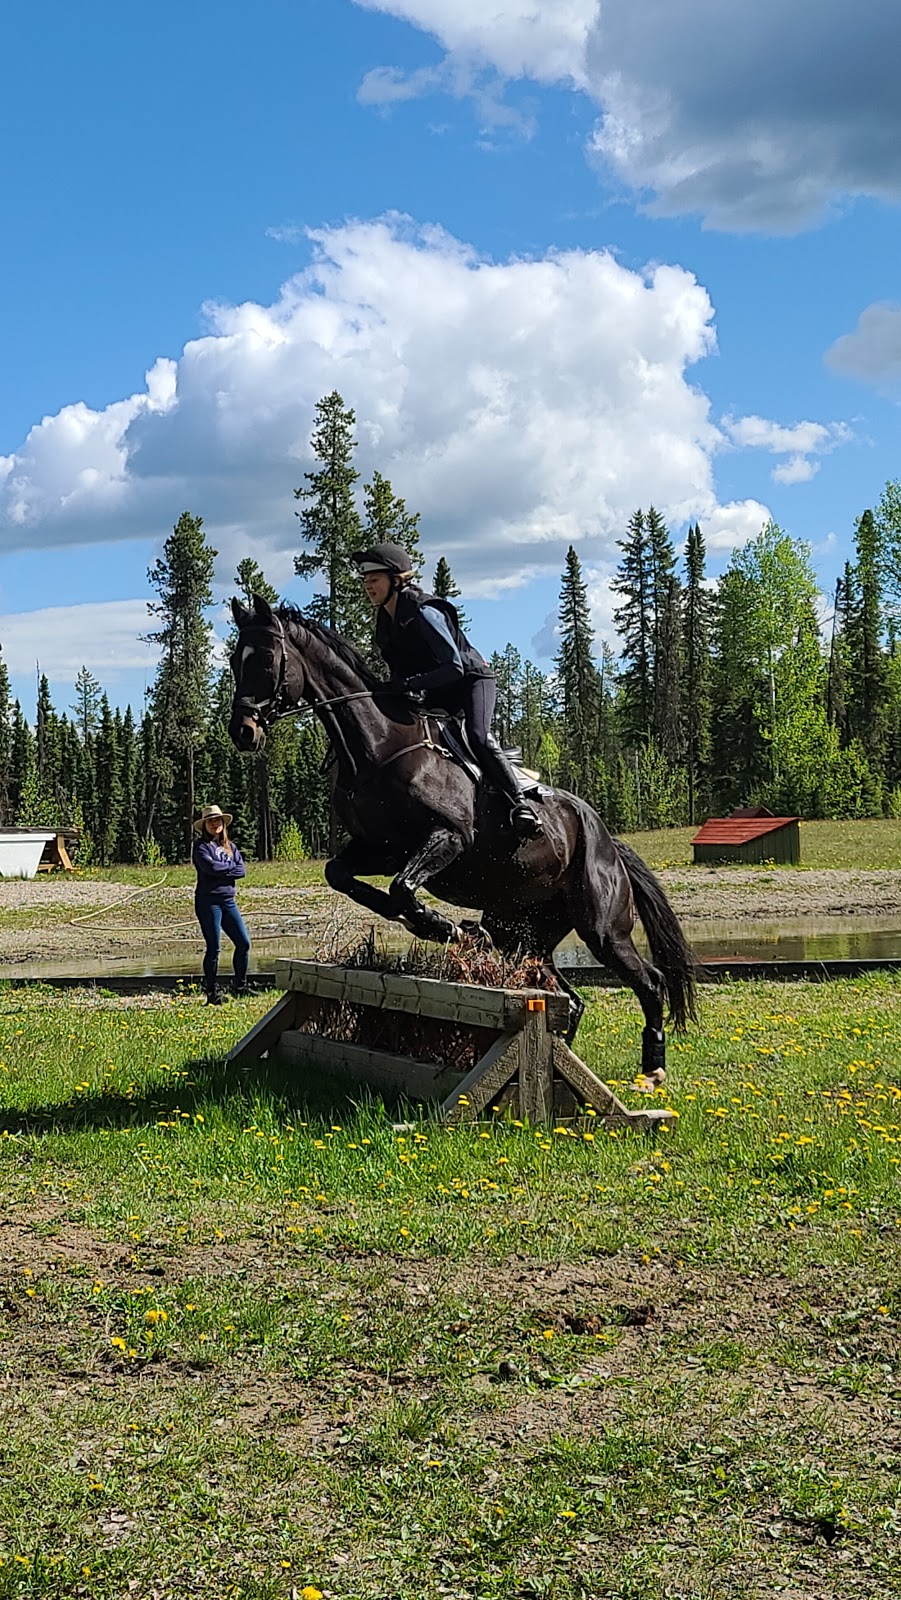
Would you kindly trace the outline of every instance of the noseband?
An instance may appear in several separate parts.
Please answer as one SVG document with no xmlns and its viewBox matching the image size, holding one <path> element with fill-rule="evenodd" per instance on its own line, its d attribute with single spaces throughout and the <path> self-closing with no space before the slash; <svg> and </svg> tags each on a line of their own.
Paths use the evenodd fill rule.
<svg viewBox="0 0 901 1600">
<path fill-rule="evenodd" d="M 236 696 L 235 705 L 239 712 L 257 723 L 264 731 L 278 721 L 296 714 L 296 707 L 287 704 L 287 643 L 283 622 L 273 611 L 273 625 L 278 638 L 279 662 L 274 691 L 271 697 L 264 699 L 253 699 L 247 696 Z"/>
<path fill-rule="evenodd" d="M 253 720 L 265 731 L 278 721 L 363 698 L 373 698 L 375 691 L 371 690 L 358 691 L 326 699 L 312 700 L 307 704 L 292 703 L 288 700 L 287 677 L 287 638 L 283 624 L 277 613 L 273 612 L 273 625 L 278 638 L 279 662 L 274 691 L 271 697 L 259 699 L 236 695 L 234 705 L 241 714 Z"/>
</svg>

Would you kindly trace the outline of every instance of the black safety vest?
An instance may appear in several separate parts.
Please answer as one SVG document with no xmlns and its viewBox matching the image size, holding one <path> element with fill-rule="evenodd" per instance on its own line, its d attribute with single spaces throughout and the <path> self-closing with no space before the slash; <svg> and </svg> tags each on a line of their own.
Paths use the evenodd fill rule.
<svg viewBox="0 0 901 1600">
<path fill-rule="evenodd" d="M 375 636 L 378 647 L 392 674 L 406 679 L 427 672 L 442 664 L 432 650 L 429 629 L 421 623 L 421 609 L 426 604 L 436 607 L 443 615 L 460 656 L 466 677 L 489 678 L 493 676 L 492 670 L 462 632 L 456 610 L 448 600 L 427 594 L 414 585 L 405 585 L 400 591 L 393 620 L 383 605 L 378 612 Z"/>
</svg>

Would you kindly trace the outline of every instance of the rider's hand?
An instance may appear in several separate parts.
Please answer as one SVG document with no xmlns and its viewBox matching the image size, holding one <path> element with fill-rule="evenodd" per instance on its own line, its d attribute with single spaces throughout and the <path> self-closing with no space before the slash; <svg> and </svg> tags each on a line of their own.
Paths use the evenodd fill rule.
<svg viewBox="0 0 901 1600">
<path fill-rule="evenodd" d="M 388 687 L 390 691 L 406 699 L 415 704 L 421 704 L 424 698 L 423 691 L 411 687 L 408 681 L 398 675 L 392 675 L 388 681 Z"/>
</svg>

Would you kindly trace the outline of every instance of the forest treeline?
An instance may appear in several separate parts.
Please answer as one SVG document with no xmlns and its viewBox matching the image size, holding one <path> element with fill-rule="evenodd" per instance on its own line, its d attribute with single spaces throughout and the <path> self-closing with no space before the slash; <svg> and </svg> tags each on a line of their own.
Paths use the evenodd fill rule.
<svg viewBox="0 0 901 1600">
<path fill-rule="evenodd" d="M 557 652 L 552 672 L 544 672 L 510 644 L 490 657 L 498 680 L 497 734 L 545 779 L 589 799 L 614 830 L 681 826 L 750 802 L 806 817 L 901 816 L 901 484 L 888 482 L 874 510 L 864 510 L 854 525 L 853 552 L 824 611 L 808 547 L 771 524 L 735 553 L 719 579 L 708 579 L 703 531 L 693 524 L 682 555 L 654 507 L 634 511 L 618 547 L 613 639 L 595 639 L 586 580 L 575 548 L 568 550 L 560 590 Z M 160 653 L 155 681 L 140 712 L 116 707 L 87 667 L 78 674 L 71 706 L 54 706 L 46 676 L 40 674 L 33 726 L 11 695 L 9 675 L 0 652 L 0 824 L 78 826 L 81 863 L 175 861 L 189 852 L 195 808 L 211 798 L 228 804 L 245 851 L 261 857 L 323 853 L 329 834 L 327 753 L 321 728 L 310 719 L 278 725 L 260 756 L 238 755 L 226 733 L 234 685 L 209 619 L 215 557 L 200 516 L 183 514 L 151 569 L 148 634 Z M 308 611 L 352 640 L 372 662 L 373 614 L 348 558 L 361 545 L 391 540 L 408 546 L 421 572 L 419 518 L 378 471 L 363 485 L 354 463 L 354 414 L 334 392 L 317 406 L 312 441 L 314 464 L 295 493 L 298 524 L 297 575 L 316 584 Z M 280 597 L 250 555 L 238 564 L 234 588 L 245 600 Z M 423 584 L 460 603 L 452 571 L 444 557 Z"/>
</svg>

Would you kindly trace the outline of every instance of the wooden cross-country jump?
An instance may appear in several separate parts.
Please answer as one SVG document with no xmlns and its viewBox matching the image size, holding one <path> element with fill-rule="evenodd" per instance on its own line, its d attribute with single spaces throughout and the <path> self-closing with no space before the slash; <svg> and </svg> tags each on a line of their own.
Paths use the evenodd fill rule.
<svg viewBox="0 0 901 1600">
<path fill-rule="evenodd" d="M 576 1055 L 563 1036 L 570 1023 L 567 996 L 538 990 L 489 989 L 481 986 L 303 960 L 277 961 L 276 985 L 286 993 L 230 1052 L 230 1063 L 247 1063 L 273 1053 L 296 1065 L 300 1074 L 318 1074 L 430 1105 L 442 1122 L 454 1124 L 504 1112 L 533 1124 L 571 1120 L 587 1110 L 609 1126 L 630 1126 L 646 1132 L 676 1119 L 673 1111 L 661 1108 L 630 1110 Z M 434 1061 L 346 1038 L 348 1031 L 377 1039 L 388 1013 L 403 1032 L 403 1017 L 431 1020 L 439 1044 Z M 466 1073 L 440 1057 L 441 1024 L 458 1044 L 463 1030 L 475 1045 L 476 1062 Z"/>
</svg>

